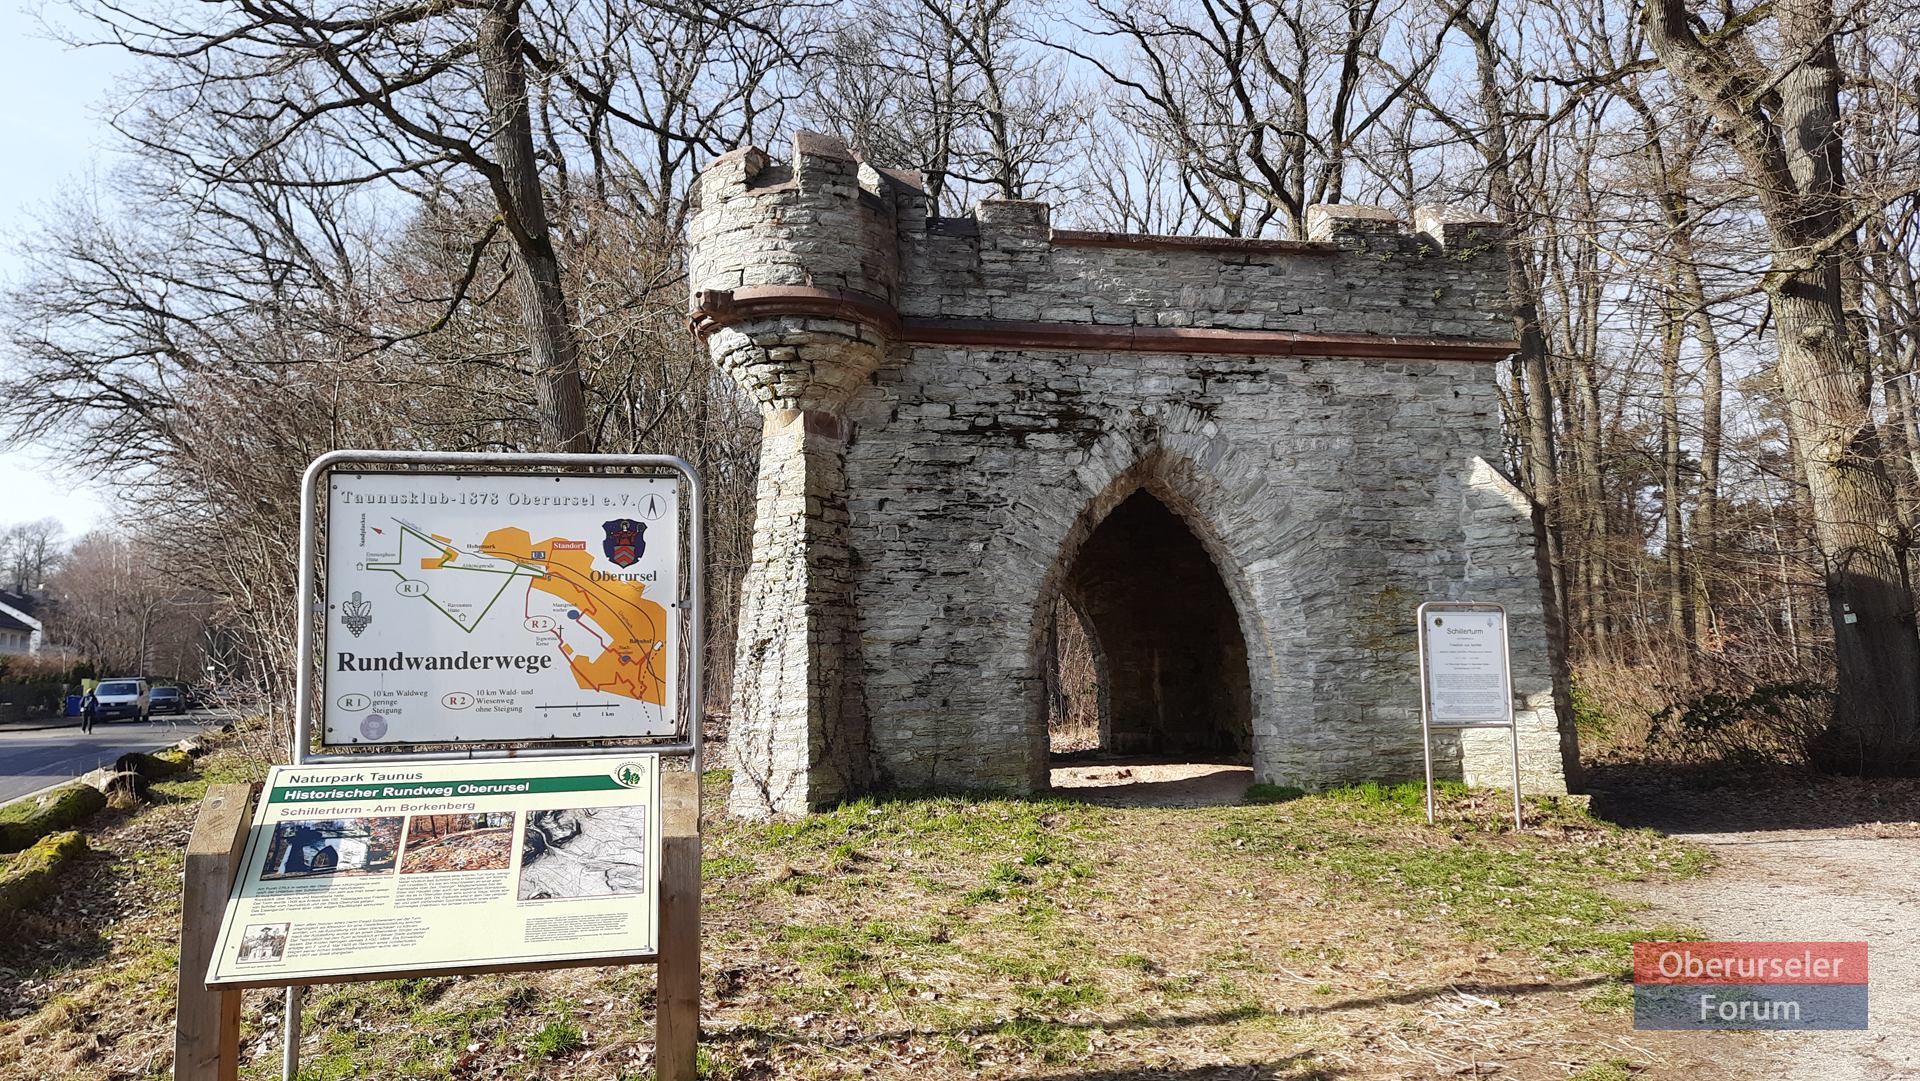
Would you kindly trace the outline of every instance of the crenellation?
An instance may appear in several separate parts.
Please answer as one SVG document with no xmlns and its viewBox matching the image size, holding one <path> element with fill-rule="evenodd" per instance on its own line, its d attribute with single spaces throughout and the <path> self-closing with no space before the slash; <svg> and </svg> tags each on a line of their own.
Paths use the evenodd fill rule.
<svg viewBox="0 0 1920 1081">
<path fill-rule="evenodd" d="M 1123 509 L 1187 548 L 1163 567 L 1217 582 L 1219 599 L 1196 608 L 1192 588 L 1148 602 L 1125 628 L 1102 615 L 1114 649 L 1149 649 L 1157 603 L 1221 622 L 1186 629 L 1235 685 L 1205 709 L 1241 718 L 1240 748 L 1262 781 L 1317 787 L 1344 781 L 1405 779 L 1420 772 L 1411 610 L 1421 599 L 1499 600 L 1512 614 L 1516 689 L 1529 787 L 1562 791 L 1572 732 L 1554 708 L 1530 504 L 1490 463 L 1503 451 L 1493 362 L 1510 350 L 1502 228 L 1468 211 L 1421 207 L 1410 226 L 1379 207 L 1313 207 L 1308 242 L 1144 236 L 1054 229 L 1045 203 L 985 200 L 963 219 L 932 218 L 918 177 L 862 163 L 838 141 L 802 134 L 785 164 L 751 148 L 719 157 L 698 184 L 690 262 L 694 329 L 768 416 L 752 565 L 745 584 L 734 714 L 737 812 L 796 813 L 877 786 L 968 786 L 1030 791 L 1047 785 L 1042 641 L 1055 601 L 1151 587 L 1154 566 L 1109 582 L 1080 559 L 1104 525 Z M 1442 771 L 1496 781 L 1505 750 L 1473 735 L 1440 742 Z M 1145 733 L 1115 712 L 1114 739 L 1185 739 L 1178 726 Z"/>
</svg>

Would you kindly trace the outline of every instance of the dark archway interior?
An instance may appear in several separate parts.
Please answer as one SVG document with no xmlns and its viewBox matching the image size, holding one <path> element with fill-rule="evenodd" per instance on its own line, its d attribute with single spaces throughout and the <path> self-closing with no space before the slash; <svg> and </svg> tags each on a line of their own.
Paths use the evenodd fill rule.
<svg viewBox="0 0 1920 1081">
<path fill-rule="evenodd" d="M 1154 755 L 1243 762 L 1251 760 L 1251 697 L 1246 646 L 1230 595 L 1206 550 L 1183 521 L 1154 496 L 1139 490 L 1114 510 L 1084 543 L 1065 583 L 1068 604 L 1081 616 L 1094 655 L 1100 683 L 1100 751 L 1114 755 Z"/>
</svg>

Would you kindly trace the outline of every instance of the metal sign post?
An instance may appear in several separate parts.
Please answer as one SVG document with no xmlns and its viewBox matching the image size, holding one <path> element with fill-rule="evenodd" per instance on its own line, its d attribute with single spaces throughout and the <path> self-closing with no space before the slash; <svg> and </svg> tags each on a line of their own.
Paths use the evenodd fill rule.
<svg viewBox="0 0 1920 1081">
<path fill-rule="evenodd" d="M 1439 730 L 1506 729 L 1511 739 L 1513 803 L 1516 830 L 1523 827 L 1517 726 L 1514 714 L 1507 618 L 1503 605 L 1466 602 L 1426 602 L 1417 609 L 1427 814 L 1429 824 L 1435 821 L 1432 733 Z"/>
<path fill-rule="evenodd" d="M 697 1030 L 681 1017 L 698 998 L 699 775 L 702 766 L 703 496 L 698 472 L 682 459 L 656 455 L 504 454 L 337 451 L 314 460 L 302 479 L 296 696 L 289 762 L 256 810 L 244 868 L 236 867 L 225 916 L 222 950 L 205 978 L 219 987 L 281 985 L 237 966 L 286 967 L 320 980 L 385 978 L 379 951 L 363 951 L 359 968 L 318 960 L 296 917 L 260 916 L 260 904 L 291 914 L 319 878 L 365 895 L 361 908 L 421 891 L 404 880 L 418 815 L 425 844 L 441 853 L 419 866 L 460 876 L 466 902 L 512 920 L 523 903 L 546 905 L 518 945 L 494 942 L 498 956 L 466 972 L 552 967 L 536 943 L 557 935 L 581 942 L 553 954 L 554 964 L 658 961 L 661 1005 L 655 1062 L 662 1081 L 692 1080 Z M 597 923 L 572 922 L 560 909 L 601 889 L 548 883 L 529 894 L 527 853 L 582 836 L 603 847 L 633 849 L 620 829 L 646 822 L 645 887 L 622 888 L 652 930 L 623 948 L 585 944 L 627 925 L 620 913 L 588 913 Z M 288 986 L 283 1075 L 297 1075 L 303 986 Z M 378 919 L 379 933 L 431 946 L 431 920 Z M 314 923 L 311 934 L 358 934 L 344 923 Z M 685 756 L 691 773 L 661 771 L 664 756 Z M 507 805 L 513 792 L 540 794 L 524 807 Z M 443 866 L 450 851 L 480 869 Z M 421 951 L 413 975 L 440 963 Z M 406 967 L 405 949 L 394 948 L 395 972 Z"/>
</svg>

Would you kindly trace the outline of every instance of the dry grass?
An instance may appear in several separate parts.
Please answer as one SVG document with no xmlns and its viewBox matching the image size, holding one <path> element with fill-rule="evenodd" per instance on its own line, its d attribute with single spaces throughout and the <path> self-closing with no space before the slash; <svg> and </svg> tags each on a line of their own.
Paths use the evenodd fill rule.
<svg viewBox="0 0 1920 1081">
<path fill-rule="evenodd" d="M 1121 1078 L 1562 1078 L 1624 1060 L 1638 1076 L 1695 1076 L 1715 1056 L 1714 1076 L 1737 1077 L 1738 1037 L 1631 1033 L 1620 981 L 1630 913 L 1599 890 L 1608 879 L 1691 873 L 1701 857 L 1685 846 L 1591 821 L 1571 806 L 1540 805 L 1538 827 L 1518 836 L 1501 826 L 1498 797 L 1455 792 L 1445 829 L 1426 828 L 1404 791 L 1363 789 L 1263 806 L 1181 809 L 941 796 L 858 803 L 796 823 L 765 825 L 720 819 L 724 781 L 709 785 L 703 1070 L 709 1078 Z M 93 855 L 33 923 L 0 946 L 0 1013 L 26 1011 L 0 1026 L 0 1079 L 160 1077 L 168 1073 L 176 877 L 192 804 L 105 815 Z M 640 968 L 338 985 L 313 990 L 304 1054 L 309 1078 L 640 1078 L 650 1073 L 652 971 Z M 277 1077 L 277 996 L 248 993 L 244 1077 Z"/>
<path fill-rule="evenodd" d="M 1704 659 L 1691 670 L 1667 662 L 1633 665 L 1588 661 L 1576 673 L 1573 694 L 1582 752 L 1598 763 L 1702 767 L 1706 772 L 1749 771 L 1806 764 L 1811 742 L 1830 721 L 1832 673 L 1819 667 L 1752 668 L 1717 660 L 1710 665 Z"/>
</svg>

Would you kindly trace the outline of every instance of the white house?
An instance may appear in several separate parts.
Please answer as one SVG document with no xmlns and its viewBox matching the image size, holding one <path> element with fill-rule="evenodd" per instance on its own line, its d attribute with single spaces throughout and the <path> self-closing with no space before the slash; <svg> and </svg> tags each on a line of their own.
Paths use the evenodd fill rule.
<svg viewBox="0 0 1920 1081">
<path fill-rule="evenodd" d="M 13 606 L 0 602 L 0 656 L 13 655 L 37 655 L 40 649 L 43 635 L 43 627 L 41 621 Z"/>
</svg>

